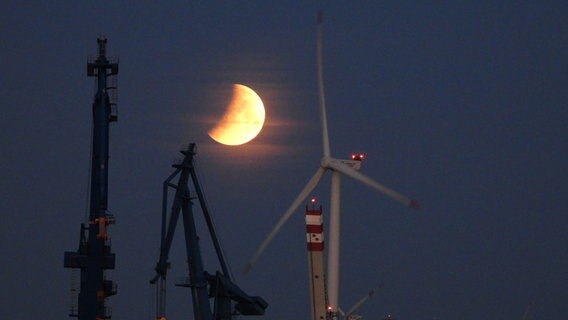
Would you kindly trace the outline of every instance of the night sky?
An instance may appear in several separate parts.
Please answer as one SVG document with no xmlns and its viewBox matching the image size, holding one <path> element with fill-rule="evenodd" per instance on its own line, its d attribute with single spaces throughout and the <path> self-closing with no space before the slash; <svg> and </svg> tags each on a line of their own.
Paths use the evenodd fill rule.
<svg viewBox="0 0 568 320">
<path fill-rule="evenodd" d="M 345 177 L 342 181 L 342 216 L 340 305 L 345 311 L 377 283 L 384 287 L 358 311 L 366 319 L 383 319 L 388 313 L 400 320 L 435 319 L 521 319 L 529 303 L 534 303 L 528 319 L 565 319 L 568 312 L 568 267 L 567 160 L 568 6 L 565 2 L 423 1 L 311 2 L 297 1 L 149 2 L 129 1 L 5 1 L 0 4 L 1 78 L 0 236 L 2 317 L 16 319 L 67 319 L 70 302 L 71 269 L 63 269 L 63 252 L 77 250 L 80 226 L 87 213 L 91 117 L 94 81 L 86 75 L 87 56 L 97 54 L 97 36 L 108 37 L 107 55 L 120 57 L 118 84 L 118 122 L 111 124 L 109 209 L 118 222 L 109 229 L 117 268 L 106 275 L 118 284 L 118 295 L 107 300 L 115 320 L 153 319 L 154 313 L 153 289 L 148 283 L 158 258 L 162 187 L 182 149 L 190 142 L 198 143 L 198 171 L 236 282 L 249 294 L 261 296 L 271 304 L 262 319 L 305 319 L 309 317 L 307 264 L 303 210 L 298 210 L 248 275 L 241 273 L 246 262 L 319 165 L 322 152 L 316 81 L 316 12 L 324 10 L 324 73 L 332 156 L 343 159 L 355 151 L 367 154 L 361 172 L 422 203 L 421 211 L 413 211 Z M 253 88 L 265 102 L 267 120 L 260 136 L 245 146 L 229 147 L 217 144 L 206 135 L 222 107 L 222 93 L 233 82 Z M 192 318 L 190 291 L 170 284 L 187 272 L 180 228 L 172 250 L 167 309 L 170 320 Z M 219 268 L 202 224 L 200 233 L 207 270 L 213 272 Z M 327 214 L 330 178 L 327 174 L 314 192 Z"/>
</svg>

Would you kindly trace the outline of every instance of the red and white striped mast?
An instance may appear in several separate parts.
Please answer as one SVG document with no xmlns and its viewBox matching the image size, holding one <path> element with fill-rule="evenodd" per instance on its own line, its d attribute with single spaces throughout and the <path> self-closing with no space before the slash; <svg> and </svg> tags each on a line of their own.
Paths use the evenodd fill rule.
<svg viewBox="0 0 568 320">
<path fill-rule="evenodd" d="M 311 206 L 306 206 L 305 216 L 306 226 L 306 232 L 308 264 L 309 277 L 310 297 L 310 303 L 312 320 L 321 320 L 328 319 L 327 312 L 327 304 L 328 306 L 324 268 L 324 243 L 323 224 L 322 209 L 321 205 L 316 210 L 316 200 L 313 196 L 311 199 Z"/>
</svg>

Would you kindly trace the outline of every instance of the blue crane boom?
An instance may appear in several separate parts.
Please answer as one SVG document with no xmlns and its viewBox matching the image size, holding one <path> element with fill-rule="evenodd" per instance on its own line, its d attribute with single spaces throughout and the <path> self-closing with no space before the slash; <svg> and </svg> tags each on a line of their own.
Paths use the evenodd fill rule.
<svg viewBox="0 0 568 320">
<path fill-rule="evenodd" d="M 105 305 L 106 298 L 116 294 L 116 285 L 105 277 L 104 272 L 115 267 L 115 255 L 111 252 L 110 243 L 108 239 L 107 226 L 114 223 L 114 217 L 107 211 L 108 205 L 108 174 L 109 152 L 109 123 L 117 120 L 115 105 L 108 94 L 117 88 L 109 85 L 109 78 L 118 74 L 118 64 L 117 60 L 106 58 L 106 38 L 100 36 L 97 40 L 98 44 L 98 56 L 94 59 L 90 59 L 87 65 L 88 76 L 96 77 L 96 91 L 92 108 L 93 124 L 92 149 L 90 181 L 90 197 L 88 226 L 81 224 L 79 250 L 64 253 L 64 268 L 80 269 L 80 289 L 78 297 L 78 309 L 73 308 L 70 313 L 70 317 L 76 317 L 80 320 L 94 320 L 107 319 L 111 317 L 109 310 Z M 88 230 L 88 237 L 84 234 Z"/>
</svg>

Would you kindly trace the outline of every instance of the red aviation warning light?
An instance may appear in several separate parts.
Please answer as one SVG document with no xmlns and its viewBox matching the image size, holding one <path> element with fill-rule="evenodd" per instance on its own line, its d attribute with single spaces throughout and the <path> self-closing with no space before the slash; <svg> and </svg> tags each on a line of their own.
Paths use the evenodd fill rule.
<svg viewBox="0 0 568 320">
<path fill-rule="evenodd" d="M 362 153 L 353 153 L 351 156 L 351 160 L 358 161 L 362 161 L 365 157 L 366 156 Z"/>
<path fill-rule="evenodd" d="M 310 199 L 311 209 L 314 210 L 316 209 L 317 202 L 317 198 L 314 196 L 313 195 Z M 306 205 L 306 209 L 308 209 L 307 207 Z"/>
<path fill-rule="evenodd" d="M 330 319 L 337 319 L 337 312 L 334 312 L 333 306 L 332 305 L 328 305 L 327 308 L 327 318 Z M 347 318 L 350 319 L 350 317 Z"/>
</svg>

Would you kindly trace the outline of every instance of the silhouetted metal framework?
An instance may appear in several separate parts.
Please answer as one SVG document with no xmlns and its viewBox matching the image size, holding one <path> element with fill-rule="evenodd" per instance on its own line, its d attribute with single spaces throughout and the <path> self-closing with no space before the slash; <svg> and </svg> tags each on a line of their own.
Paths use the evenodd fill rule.
<svg viewBox="0 0 568 320">
<path fill-rule="evenodd" d="M 191 288 L 194 317 L 195 320 L 211 320 L 232 319 L 233 314 L 250 315 L 262 315 L 268 305 L 261 297 L 248 295 L 239 288 L 232 280 L 215 231 L 196 173 L 194 165 L 194 157 L 196 153 L 196 146 L 193 142 L 187 149 L 180 152 L 185 156 L 182 162 L 174 165 L 175 172 L 166 179 L 163 185 L 162 225 L 161 234 L 160 258 L 155 268 L 157 274 L 150 282 L 157 285 L 157 319 L 165 319 L 165 283 L 167 272 L 170 266 L 168 257 L 180 212 L 182 213 L 189 275 L 185 281 L 175 285 Z M 211 274 L 204 270 L 192 207 L 195 196 L 191 194 L 188 184 L 190 177 L 202 211 L 222 270 Z M 169 221 L 167 215 L 167 197 L 169 188 L 175 189 L 175 197 L 172 204 Z M 177 185 L 171 182 L 179 173 L 179 177 Z M 214 299 L 213 309 L 210 303 L 210 298 Z M 231 302 L 235 302 L 234 311 Z"/>
<path fill-rule="evenodd" d="M 96 77 L 96 91 L 92 111 L 93 118 L 91 171 L 90 178 L 90 201 L 88 225 L 81 224 L 79 248 L 76 252 L 64 252 L 64 268 L 80 269 L 80 289 L 78 297 L 78 308 L 71 308 L 70 317 L 76 317 L 80 320 L 94 320 L 107 319 L 111 317 L 110 308 L 105 306 L 105 298 L 116 294 L 116 286 L 112 281 L 105 278 L 104 271 L 115 267 L 115 256 L 111 251 L 107 229 L 109 225 L 114 223 L 114 217 L 107 211 L 108 201 L 109 123 L 117 120 L 115 101 L 111 99 L 116 91 L 116 87 L 113 83 L 114 76 L 118 74 L 118 60 L 106 58 L 106 38 L 100 36 L 97 40 L 98 44 L 98 56 L 89 60 L 87 66 L 88 76 Z"/>
</svg>

